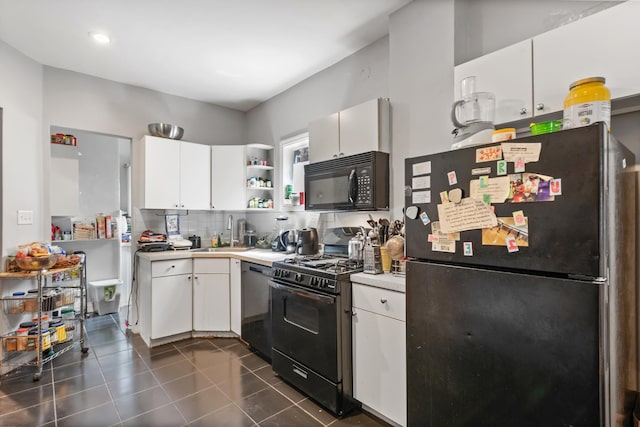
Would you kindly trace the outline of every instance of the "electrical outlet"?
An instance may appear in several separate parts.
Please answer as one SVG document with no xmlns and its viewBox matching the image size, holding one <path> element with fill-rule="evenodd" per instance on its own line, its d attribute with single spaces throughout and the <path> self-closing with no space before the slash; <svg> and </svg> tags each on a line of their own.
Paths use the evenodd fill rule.
<svg viewBox="0 0 640 427">
<path fill-rule="evenodd" d="M 18 210 L 18 225 L 26 225 L 33 224 L 33 211 L 29 210 Z"/>
</svg>

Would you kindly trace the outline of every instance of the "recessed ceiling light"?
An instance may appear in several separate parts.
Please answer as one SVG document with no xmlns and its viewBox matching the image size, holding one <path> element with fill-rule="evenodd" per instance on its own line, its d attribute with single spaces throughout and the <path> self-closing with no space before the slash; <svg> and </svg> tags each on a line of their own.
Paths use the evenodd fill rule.
<svg viewBox="0 0 640 427">
<path fill-rule="evenodd" d="M 110 38 L 107 34 L 94 32 L 90 32 L 89 34 L 92 39 L 98 43 L 103 44 L 107 44 L 111 42 Z"/>
</svg>

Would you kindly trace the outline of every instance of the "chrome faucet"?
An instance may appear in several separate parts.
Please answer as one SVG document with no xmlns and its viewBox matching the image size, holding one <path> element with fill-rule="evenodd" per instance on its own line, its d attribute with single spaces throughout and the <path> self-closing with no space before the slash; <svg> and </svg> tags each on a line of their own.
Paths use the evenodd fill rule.
<svg viewBox="0 0 640 427">
<path fill-rule="evenodd" d="M 229 215 L 227 225 L 227 230 L 230 230 L 230 247 L 234 247 L 234 243 L 233 216 L 231 215 Z"/>
</svg>

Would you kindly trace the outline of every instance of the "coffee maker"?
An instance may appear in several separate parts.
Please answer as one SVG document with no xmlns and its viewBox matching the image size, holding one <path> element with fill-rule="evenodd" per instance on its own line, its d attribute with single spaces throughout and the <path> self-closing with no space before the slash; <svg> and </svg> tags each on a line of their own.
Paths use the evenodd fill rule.
<svg viewBox="0 0 640 427">
<path fill-rule="evenodd" d="M 288 217 L 284 216 L 277 216 L 276 219 L 276 228 L 275 235 L 272 241 L 271 247 L 273 251 L 282 252 L 287 250 L 288 238 L 289 231 L 288 226 Z"/>
</svg>

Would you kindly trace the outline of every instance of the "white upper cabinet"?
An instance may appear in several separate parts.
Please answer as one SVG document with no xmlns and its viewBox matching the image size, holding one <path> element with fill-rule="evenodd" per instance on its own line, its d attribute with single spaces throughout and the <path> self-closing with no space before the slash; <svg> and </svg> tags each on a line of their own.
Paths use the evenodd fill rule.
<svg viewBox="0 0 640 427">
<path fill-rule="evenodd" d="M 389 152 L 390 146 L 390 112 L 388 99 L 378 98 L 357 105 L 326 117 L 315 120 L 309 123 L 309 162 L 313 163 L 339 157 L 352 155 L 370 151 L 378 151 Z"/>
<path fill-rule="evenodd" d="M 465 77 L 476 76 L 476 92 L 489 92 L 495 95 L 495 118 L 494 123 L 500 123 L 513 121 L 532 116 L 532 53 L 531 40 L 527 40 L 499 50 L 470 61 L 456 66 L 454 72 L 454 100 L 461 99 L 460 83 Z"/>
<path fill-rule="evenodd" d="M 144 182 L 142 207 L 149 209 L 209 209 L 210 179 L 209 146 L 144 135 L 142 142 L 144 170 L 143 177 Z"/>
<path fill-rule="evenodd" d="M 180 190 L 180 147 L 178 141 L 149 136 L 145 136 L 142 141 L 144 157 L 144 200 L 142 205 L 144 208 L 155 209 L 179 208 Z"/>
<path fill-rule="evenodd" d="M 79 214 L 80 210 L 79 204 L 80 184 L 78 151 L 77 146 L 55 144 L 51 144 L 51 159 L 50 188 L 50 212 L 52 216 L 74 216 Z"/>
<path fill-rule="evenodd" d="M 387 99 L 377 98 L 344 110 L 339 113 L 340 123 L 340 148 L 339 157 L 347 156 L 370 151 L 380 151 L 389 152 L 390 129 L 389 126 L 389 102 Z"/>
<path fill-rule="evenodd" d="M 246 182 L 245 179 L 245 147 L 241 145 L 226 145 L 224 146 L 211 146 L 211 208 L 218 210 L 241 210 L 246 208 L 245 191 Z"/>
<path fill-rule="evenodd" d="M 340 149 L 339 134 L 339 113 L 335 113 L 328 116 L 310 122 L 308 127 L 309 131 L 309 162 L 313 163 L 337 157 Z"/>
<path fill-rule="evenodd" d="M 180 188 L 180 193 L 181 207 L 187 209 L 207 210 L 210 209 L 210 146 L 206 145 L 183 142 L 181 145 L 180 160 L 181 165 Z"/>
<path fill-rule="evenodd" d="M 640 56 L 637 52 L 640 45 L 640 31 L 637 26 L 640 19 L 640 2 L 628 1 L 572 23 L 537 36 L 533 40 L 534 100 L 536 107 L 541 107 L 544 113 L 562 110 L 564 99 L 569 92 L 569 85 L 573 82 L 588 77 L 600 76 L 606 78 L 605 86 L 610 89 L 612 99 L 640 93 L 640 79 L 637 74 L 640 67 Z"/>
</svg>

